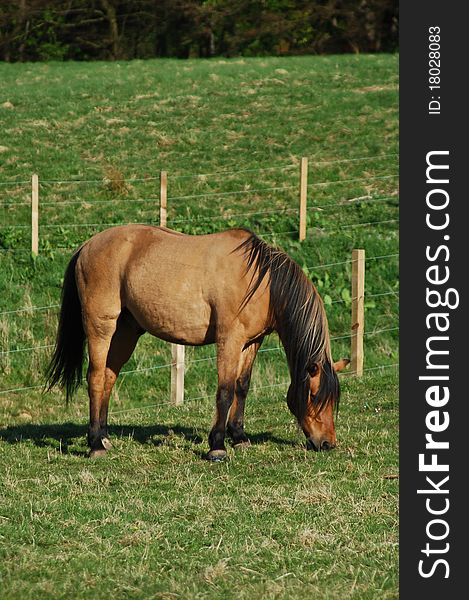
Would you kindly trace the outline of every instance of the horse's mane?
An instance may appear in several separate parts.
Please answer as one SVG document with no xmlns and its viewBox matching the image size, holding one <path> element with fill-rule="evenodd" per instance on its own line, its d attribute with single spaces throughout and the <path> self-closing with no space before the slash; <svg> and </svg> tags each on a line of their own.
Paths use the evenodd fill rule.
<svg viewBox="0 0 469 600">
<path fill-rule="evenodd" d="M 246 274 L 252 269 L 251 281 L 240 307 L 240 311 L 247 305 L 266 277 L 268 278 L 270 297 L 269 315 L 272 325 L 277 331 L 284 346 L 291 375 L 291 396 L 293 404 L 292 409 L 299 420 L 306 412 L 309 393 L 310 378 L 317 366 L 322 368 L 319 391 L 314 398 L 315 409 L 319 413 L 332 399 L 337 409 L 340 393 L 338 378 L 332 364 L 327 320 L 322 300 L 311 281 L 305 275 L 299 265 L 283 252 L 270 246 L 247 229 L 249 237 L 234 250 L 243 252 L 246 262 Z"/>
</svg>

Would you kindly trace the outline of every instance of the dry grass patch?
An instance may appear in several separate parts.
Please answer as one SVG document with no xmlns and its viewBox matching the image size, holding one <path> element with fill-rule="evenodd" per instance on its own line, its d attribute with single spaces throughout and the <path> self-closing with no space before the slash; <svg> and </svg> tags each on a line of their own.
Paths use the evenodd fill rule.
<svg viewBox="0 0 469 600">
<path fill-rule="evenodd" d="M 112 192 L 120 195 L 128 193 L 131 187 L 126 181 L 124 176 L 122 172 L 117 168 L 113 166 L 109 166 L 105 168 L 105 174 L 103 180 L 104 185 L 108 190 Z"/>
<path fill-rule="evenodd" d="M 373 85 L 355 89 L 351 90 L 355 93 L 363 94 L 370 93 L 385 91 L 398 91 L 398 84 L 384 84 L 382 85 Z"/>
</svg>

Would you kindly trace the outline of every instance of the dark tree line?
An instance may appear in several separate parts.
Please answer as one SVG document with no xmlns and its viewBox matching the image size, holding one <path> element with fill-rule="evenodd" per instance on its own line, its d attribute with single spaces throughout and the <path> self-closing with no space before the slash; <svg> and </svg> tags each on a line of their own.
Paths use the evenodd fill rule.
<svg viewBox="0 0 469 600">
<path fill-rule="evenodd" d="M 398 0 L 54 0 L 0 0 L 0 60 L 9 61 L 123 59 L 161 57 L 197 57 L 247 55 L 286 55 L 290 54 L 393 51 L 397 48 Z"/>
</svg>

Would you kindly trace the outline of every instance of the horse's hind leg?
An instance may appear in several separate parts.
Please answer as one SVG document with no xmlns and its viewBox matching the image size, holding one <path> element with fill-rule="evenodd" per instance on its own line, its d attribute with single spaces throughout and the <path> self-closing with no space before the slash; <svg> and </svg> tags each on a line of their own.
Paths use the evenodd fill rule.
<svg viewBox="0 0 469 600">
<path fill-rule="evenodd" d="M 139 338 L 144 332 L 129 312 L 125 309 L 118 318 L 116 329 L 112 337 L 106 361 L 105 370 L 104 388 L 102 397 L 99 405 L 98 426 L 92 432 L 91 421 L 90 419 L 90 428 L 89 443 L 91 448 L 90 456 L 94 457 L 104 455 L 110 444 L 108 437 L 107 426 L 109 401 L 112 390 L 118 375 L 123 365 L 128 361 L 131 356 Z"/>
<path fill-rule="evenodd" d="M 249 390 L 253 364 L 260 346 L 263 340 L 258 341 L 244 350 L 241 356 L 240 366 L 236 382 L 235 393 L 235 398 L 230 410 L 227 425 L 227 432 L 232 439 L 234 448 L 243 448 L 249 446 L 250 442 L 244 430 L 244 414 L 246 398 Z"/>
<path fill-rule="evenodd" d="M 102 440 L 106 437 L 105 432 L 100 422 L 101 407 L 105 391 L 106 363 L 112 337 L 116 328 L 117 318 L 99 318 L 95 317 L 91 318 L 85 316 L 84 323 L 88 341 L 89 363 L 87 378 L 88 378 L 88 388 L 90 416 L 90 420 L 88 434 L 88 444 L 90 448 L 90 455 L 94 455 L 101 451 L 105 450 Z"/>
</svg>

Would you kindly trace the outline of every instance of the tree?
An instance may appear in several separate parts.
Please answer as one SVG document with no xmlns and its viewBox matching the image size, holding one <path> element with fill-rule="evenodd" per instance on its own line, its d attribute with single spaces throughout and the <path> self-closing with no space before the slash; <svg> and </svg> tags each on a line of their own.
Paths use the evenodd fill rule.
<svg viewBox="0 0 469 600">
<path fill-rule="evenodd" d="M 397 47 L 398 7 L 396 0 L 52 0 L 20 0 L 16 2 L 0 2 L 0 59 L 11 61 L 66 59 L 82 60 L 97 59 L 111 60 L 154 57 L 158 56 L 186 58 L 190 56 L 245 55 L 394 51 Z"/>
</svg>

